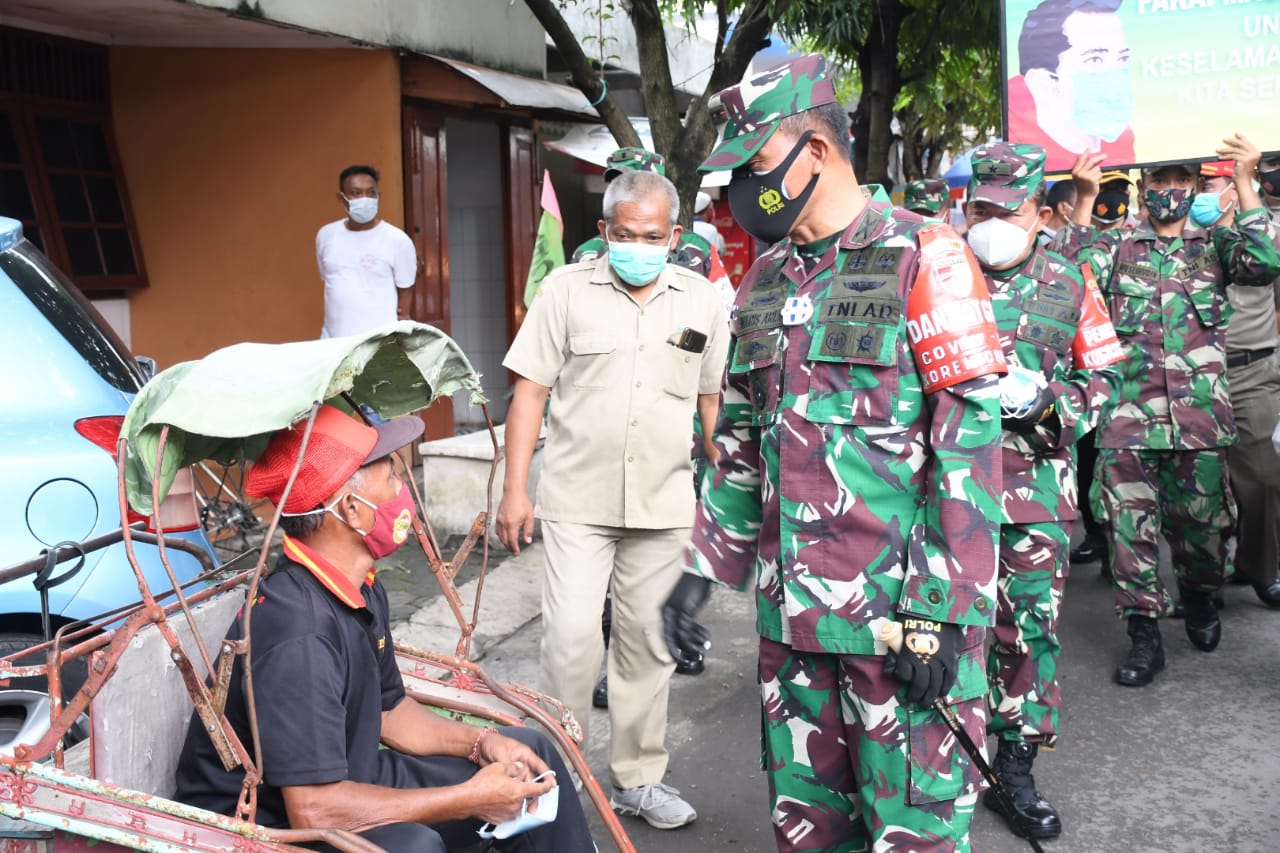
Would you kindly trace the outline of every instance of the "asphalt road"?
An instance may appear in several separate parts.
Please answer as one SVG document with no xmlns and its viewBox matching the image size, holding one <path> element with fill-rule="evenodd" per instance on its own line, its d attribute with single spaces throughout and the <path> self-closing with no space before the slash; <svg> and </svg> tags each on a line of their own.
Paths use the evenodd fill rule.
<svg viewBox="0 0 1280 853">
<path fill-rule="evenodd" d="M 1123 624 L 1114 614 L 1110 589 L 1093 565 L 1078 567 L 1067 585 L 1062 633 L 1063 733 L 1056 751 L 1042 753 L 1035 766 L 1038 786 L 1060 810 L 1065 828 L 1061 838 L 1043 845 L 1056 853 L 1273 853 L 1280 850 L 1280 754 L 1275 733 L 1280 716 L 1280 612 L 1263 608 L 1249 587 L 1227 587 L 1222 644 L 1210 655 L 1194 650 L 1177 621 L 1162 622 L 1168 666 L 1152 686 L 1134 689 L 1114 685 L 1111 674 L 1129 647 Z M 751 596 L 717 589 L 705 613 L 715 644 L 701 677 L 674 676 L 668 737 L 671 760 L 667 783 L 679 788 L 700 813 L 697 822 L 679 830 L 660 833 L 634 818 L 623 819 L 639 851 L 764 853 L 774 850 L 764 777 L 758 768 L 758 697 L 754 675 L 756 645 Z M 483 663 L 498 678 L 536 685 L 540 621 L 533 621 L 490 649 Z M 979 804 L 974 822 L 972 850 L 976 853 L 1012 853 L 1031 849 Z M 593 711 L 587 755 L 595 774 L 606 778 L 607 714 Z M 610 849 L 603 825 L 595 819 L 600 850 Z"/>
</svg>

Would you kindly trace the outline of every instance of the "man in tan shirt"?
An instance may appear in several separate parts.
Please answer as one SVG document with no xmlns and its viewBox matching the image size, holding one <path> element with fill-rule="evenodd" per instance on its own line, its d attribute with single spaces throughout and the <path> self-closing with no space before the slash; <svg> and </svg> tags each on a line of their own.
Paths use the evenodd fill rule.
<svg viewBox="0 0 1280 853">
<path fill-rule="evenodd" d="M 1228 468 L 1239 515 L 1235 571 L 1238 577 L 1251 584 L 1260 600 L 1272 608 L 1280 608 L 1280 579 L 1276 576 L 1280 557 L 1280 463 L 1270 441 L 1280 415 L 1280 367 L 1276 363 L 1277 329 L 1276 312 L 1280 299 L 1280 277 L 1269 288 L 1230 286 L 1227 292 L 1233 311 L 1227 326 L 1227 380 L 1239 440 L 1227 449 Z M 1231 162 L 1212 162 L 1201 164 L 1201 195 L 1216 194 L 1221 223 L 1228 224 L 1237 204 L 1231 185 Z M 1280 221 L 1280 185 L 1274 196 L 1264 184 L 1262 199 L 1275 221 Z M 1259 166 L 1261 172 L 1280 170 L 1280 157 L 1267 156 Z"/>
<path fill-rule="evenodd" d="M 705 277 L 666 262 L 679 237 L 677 192 L 666 178 L 651 172 L 628 172 L 608 184 L 599 229 L 610 250 L 598 259 L 559 268 L 546 278 L 503 364 L 518 375 L 506 429 L 506 477 L 496 525 L 499 537 L 513 552 L 531 541 L 535 511 L 527 492 L 527 476 L 546 401 L 550 394 L 549 425 L 535 513 L 541 521 L 547 560 L 542 609 L 541 689 L 565 702 L 579 720 L 587 720 L 594 680 L 604 653 L 599 616 L 606 592 L 613 588 L 613 619 L 608 665 L 612 806 L 663 830 L 685 825 L 697 816 L 675 789 L 661 783 L 669 760 L 664 744 L 670 678 L 675 665 L 663 641 L 661 604 L 681 573 L 681 558 L 695 514 L 688 430 L 696 407 L 704 423 L 714 423 L 728 340 L 722 300 Z"/>
</svg>

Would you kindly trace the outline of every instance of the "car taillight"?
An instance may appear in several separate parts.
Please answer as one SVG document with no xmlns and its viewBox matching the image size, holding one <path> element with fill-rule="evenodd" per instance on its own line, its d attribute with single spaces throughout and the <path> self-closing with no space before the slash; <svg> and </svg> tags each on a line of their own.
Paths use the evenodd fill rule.
<svg viewBox="0 0 1280 853">
<path fill-rule="evenodd" d="M 200 521 L 191 469 L 184 469 L 178 472 L 168 495 L 158 509 L 158 516 L 166 532 L 177 532 L 195 529 L 200 526 Z M 96 446 L 109 453 L 113 461 L 118 461 L 117 444 L 125 416 L 114 415 L 78 419 L 74 425 L 77 432 Z M 156 528 L 153 519 L 128 508 L 126 515 L 129 525 L 139 521 L 145 522 L 147 531 L 154 532 Z"/>
</svg>

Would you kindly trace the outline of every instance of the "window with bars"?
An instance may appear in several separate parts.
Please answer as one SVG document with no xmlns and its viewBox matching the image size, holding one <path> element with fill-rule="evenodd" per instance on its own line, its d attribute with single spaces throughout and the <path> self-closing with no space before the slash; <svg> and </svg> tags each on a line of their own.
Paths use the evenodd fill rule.
<svg viewBox="0 0 1280 853">
<path fill-rule="evenodd" d="M 106 48 L 28 31 L 0 28 L 0 214 L 23 221 L 24 233 L 85 291 L 119 291 L 147 285 L 111 128 Z"/>
</svg>

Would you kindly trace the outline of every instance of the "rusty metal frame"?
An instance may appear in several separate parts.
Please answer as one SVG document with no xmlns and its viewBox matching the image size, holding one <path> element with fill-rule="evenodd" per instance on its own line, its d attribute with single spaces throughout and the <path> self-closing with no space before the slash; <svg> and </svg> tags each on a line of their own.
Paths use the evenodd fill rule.
<svg viewBox="0 0 1280 853">
<path fill-rule="evenodd" d="M 275 510 L 253 568 L 228 577 L 188 596 L 168 560 L 167 546 L 197 552 L 206 570 L 192 584 L 214 577 L 218 572 L 206 554 L 182 540 L 167 541 L 159 522 L 153 535 L 127 525 L 124 467 L 119 465 L 117 485 L 122 517 L 122 529 L 84 544 L 100 547 L 122 540 L 142 598 L 138 604 L 105 614 L 94 622 L 64 624 L 48 642 L 0 660 L 0 685 L 12 678 L 45 676 L 49 683 L 51 726 L 37 743 L 16 746 L 14 758 L 0 757 L 0 813 L 74 833 L 78 827 L 88 835 L 143 850 L 173 850 L 175 843 L 192 850 L 296 851 L 291 844 L 322 840 L 347 853 L 375 853 L 381 849 L 352 833 L 335 830 L 272 830 L 253 823 L 263 768 L 254 757 L 261 754 L 252 682 L 250 631 L 252 612 L 284 501 Z M 227 769 L 242 765 L 246 775 L 235 819 L 63 771 L 62 740 L 111 675 L 139 629 L 154 623 L 166 642 L 197 712 Z M 459 627 L 460 637 L 453 657 L 397 644 L 398 657 L 412 664 L 403 674 L 423 684 L 406 685 L 409 697 L 456 714 L 515 726 L 534 719 L 569 759 L 621 853 L 635 853 L 633 845 L 578 748 L 584 733 L 570 711 L 561 703 L 528 688 L 497 683 L 479 665 L 468 660 L 489 561 L 489 521 L 492 517 L 493 491 L 501 450 L 488 408 L 481 406 L 494 452 L 486 490 L 486 504 L 451 560 L 445 561 L 429 522 L 420 511 L 414 518 L 414 533 Z M 191 607 L 248 581 L 248 592 L 242 612 L 242 641 L 222 644 L 216 658 L 211 657 L 192 616 Z M 239 739 L 224 712 L 233 658 L 243 654 L 252 754 Z M 134 542 L 155 544 L 173 590 L 158 597 L 175 599 L 162 606 L 151 591 L 134 552 Z M 476 595 L 468 620 L 454 579 L 479 542 L 482 549 Z M 60 670 L 68 661 L 89 656 L 89 676 L 70 701 L 63 702 Z M 431 692 L 440 688 L 485 694 L 515 709 L 515 714 Z M 190 625 L 201 673 L 166 619 L 181 611 Z M 314 403 L 284 495 L 293 488 L 321 403 Z M 0 571 L 0 583 L 33 572 L 46 562 L 41 558 Z M 425 506 L 411 467 L 398 457 L 419 507 Z M 14 667 L 11 663 L 44 651 L 44 664 Z M 164 426 L 157 447 L 157 471 L 169 434 Z M 123 435 L 117 445 L 117 459 L 125 459 L 129 448 Z M 152 485 L 153 506 L 159 506 L 159 480 Z M 53 755 L 52 767 L 36 762 Z M 54 554 L 59 563 L 72 554 Z M 429 667 L 443 674 L 432 677 Z"/>
</svg>

